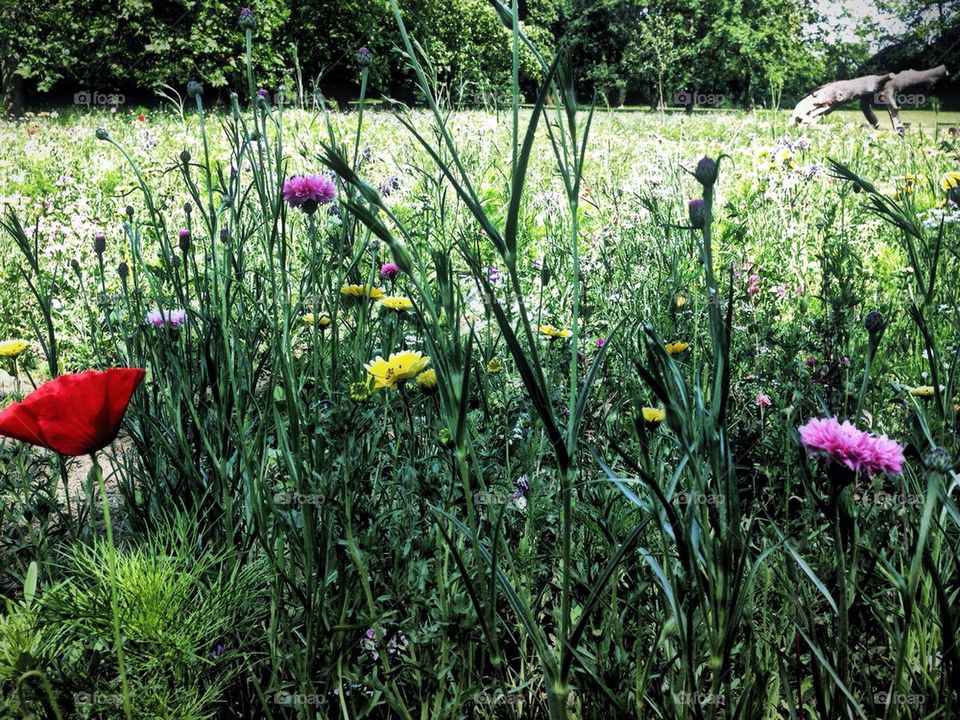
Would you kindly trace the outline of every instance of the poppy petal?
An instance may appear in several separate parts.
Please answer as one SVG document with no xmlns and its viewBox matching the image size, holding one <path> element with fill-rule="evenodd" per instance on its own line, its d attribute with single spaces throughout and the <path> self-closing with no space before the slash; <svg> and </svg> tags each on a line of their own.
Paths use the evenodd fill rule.
<svg viewBox="0 0 960 720">
<path fill-rule="evenodd" d="M 132 368 L 117 368 L 104 371 L 91 371 L 61 376 L 42 385 L 23 401 L 10 406 L 0 413 L 0 434 L 71 456 L 90 454 L 105 447 L 115 439 L 133 393 L 145 375 L 145 370 Z"/>
</svg>

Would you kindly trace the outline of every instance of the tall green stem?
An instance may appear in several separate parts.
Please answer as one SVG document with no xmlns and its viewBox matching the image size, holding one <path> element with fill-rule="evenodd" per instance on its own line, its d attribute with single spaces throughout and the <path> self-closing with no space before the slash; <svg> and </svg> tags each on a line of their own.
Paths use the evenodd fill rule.
<svg viewBox="0 0 960 720">
<path fill-rule="evenodd" d="M 121 637 L 117 590 L 118 586 L 116 561 L 117 555 L 113 535 L 109 504 L 103 473 L 95 455 L 91 457 L 93 463 L 90 471 L 97 483 L 101 498 L 103 514 L 109 551 L 109 567 L 111 587 L 111 608 L 114 636 L 114 642 L 121 682 L 125 714 L 128 720 L 132 720 L 132 712 Z"/>
</svg>

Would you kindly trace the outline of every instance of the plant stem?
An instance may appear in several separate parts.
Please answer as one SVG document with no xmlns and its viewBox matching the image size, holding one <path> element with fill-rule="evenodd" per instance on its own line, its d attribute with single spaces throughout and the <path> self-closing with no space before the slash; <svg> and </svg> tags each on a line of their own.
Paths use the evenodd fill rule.
<svg viewBox="0 0 960 720">
<path fill-rule="evenodd" d="M 121 682 L 125 714 L 128 720 L 132 720 L 132 711 L 130 703 L 129 691 L 123 652 L 117 592 L 118 587 L 116 562 L 117 556 L 113 535 L 109 504 L 102 470 L 95 455 L 91 455 L 93 465 L 89 472 L 95 476 L 101 498 L 103 514 L 109 551 L 109 567 L 111 586 L 111 608 L 114 636 L 114 642 Z"/>
</svg>

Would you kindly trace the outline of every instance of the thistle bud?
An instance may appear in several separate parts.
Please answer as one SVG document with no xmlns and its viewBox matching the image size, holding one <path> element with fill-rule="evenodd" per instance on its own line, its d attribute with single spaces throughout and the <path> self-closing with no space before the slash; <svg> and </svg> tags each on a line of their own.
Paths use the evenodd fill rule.
<svg viewBox="0 0 960 720">
<path fill-rule="evenodd" d="M 129 268 L 126 262 L 121 261 L 118 266 L 117 269 L 118 274 L 121 279 L 126 279 L 129 273 Z"/>
<path fill-rule="evenodd" d="M 694 172 L 694 176 L 699 183 L 705 187 L 712 187 L 716 182 L 718 178 L 718 165 L 716 161 L 709 157 L 704 156 L 698 163 Z"/>
<path fill-rule="evenodd" d="M 690 225 L 697 229 L 702 229 L 705 225 L 705 205 L 702 199 L 697 198 L 692 200 L 688 204 L 688 213 Z"/>
<path fill-rule="evenodd" d="M 948 452 L 943 447 L 938 447 L 926 453 L 923 459 L 924 465 L 928 471 L 943 474 L 949 472 L 952 467 L 952 460 Z"/>
<path fill-rule="evenodd" d="M 864 326 L 870 335 L 876 335 L 882 332 L 886 326 L 886 322 L 884 317 L 878 310 L 874 310 L 868 313 L 864 321 Z"/>
<path fill-rule="evenodd" d="M 363 46 L 358 49 L 356 59 L 358 65 L 362 68 L 367 68 L 371 66 L 373 62 L 373 56 L 371 52 L 367 47 Z"/>
<path fill-rule="evenodd" d="M 188 202 L 184 203 L 183 208 L 184 213 L 188 216 L 192 213 L 192 204 Z"/>
<path fill-rule="evenodd" d="M 203 87 L 201 83 L 197 81 L 192 81 L 187 82 L 186 90 L 187 96 L 194 99 L 202 95 L 203 91 Z"/>
<path fill-rule="evenodd" d="M 99 233 L 95 235 L 94 242 L 94 252 L 99 256 L 103 254 L 105 250 L 106 244 L 106 239 L 104 233 Z"/>
<path fill-rule="evenodd" d="M 95 132 L 96 138 L 100 140 L 109 140 L 110 136 L 108 130 L 103 127 L 98 127 Z"/>
<path fill-rule="evenodd" d="M 547 286 L 552 278 L 552 272 L 545 257 L 540 268 L 540 280 L 543 287 Z"/>
<path fill-rule="evenodd" d="M 181 250 L 185 253 L 189 251 L 190 246 L 191 242 L 191 233 L 189 229 L 181 229 L 178 234 L 179 240 L 179 246 Z"/>
<path fill-rule="evenodd" d="M 76 258 L 72 258 L 70 262 L 71 269 L 79 276 L 81 275 L 81 267 L 79 262 Z"/>
<path fill-rule="evenodd" d="M 251 30 L 255 27 L 256 23 L 252 10 L 248 7 L 245 7 L 240 10 L 239 17 L 239 25 L 241 29 L 247 30 Z"/>
<path fill-rule="evenodd" d="M 129 220 L 132 221 L 134 213 L 134 209 L 131 205 L 127 205 L 125 209 L 125 212 Z"/>
</svg>

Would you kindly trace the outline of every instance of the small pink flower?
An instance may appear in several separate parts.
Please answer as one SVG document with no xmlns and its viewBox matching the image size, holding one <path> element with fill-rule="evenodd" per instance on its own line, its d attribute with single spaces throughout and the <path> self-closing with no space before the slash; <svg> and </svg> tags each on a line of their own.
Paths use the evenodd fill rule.
<svg viewBox="0 0 960 720">
<path fill-rule="evenodd" d="M 401 271 L 398 265 L 392 262 L 388 262 L 383 264 L 380 271 L 380 275 L 383 277 L 391 280 L 397 277 Z"/>
<path fill-rule="evenodd" d="M 600 349 L 604 347 L 606 343 L 605 339 L 602 338 L 597 341 L 597 348 Z"/>
<path fill-rule="evenodd" d="M 847 420 L 841 424 L 835 417 L 812 419 L 799 428 L 800 439 L 810 457 L 825 457 L 828 463 L 836 463 L 858 473 L 862 471 L 868 476 L 884 473 L 897 474 L 901 472 L 904 461 L 903 450 L 899 444 L 885 436 L 875 436 L 859 429 Z"/>
<path fill-rule="evenodd" d="M 755 402 L 758 408 L 769 407 L 771 404 L 771 400 L 769 396 L 763 393 L 757 393 L 755 397 Z"/>
<path fill-rule="evenodd" d="M 776 294 L 778 298 L 782 300 L 787 297 L 787 291 L 781 286 L 777 285 L 777 286 L 772 287 L 770 291 L 775 294 Z"/>
<path fill-rule="evenodd" d="M 162 309 L 158 310 L 153 310 L 147 313 L 146 322 L 156 328 L 167 327 L 177 328 L 181 326 L 185 323 L 186 317 L 184 310 L 168 309 Z"/>
</svg>

